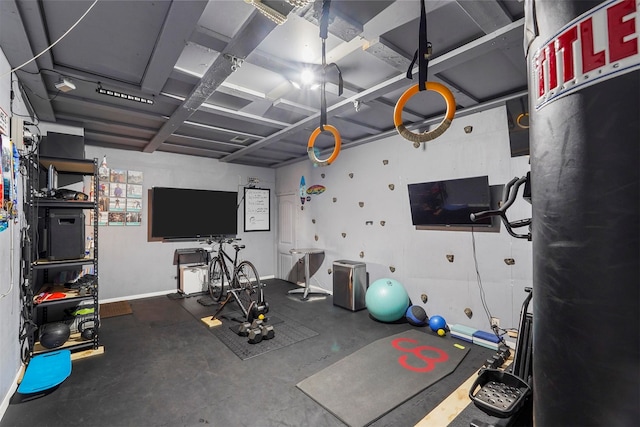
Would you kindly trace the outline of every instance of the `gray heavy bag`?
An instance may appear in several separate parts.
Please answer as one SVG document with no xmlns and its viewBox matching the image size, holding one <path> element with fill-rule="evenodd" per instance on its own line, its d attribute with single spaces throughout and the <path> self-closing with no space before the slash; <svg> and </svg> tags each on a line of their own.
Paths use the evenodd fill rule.
<svg viewBox="0 0 640 427">
<path fill-rule="evenodd" d="M 526 29 L 525 45 L 529 75 L 534 301 L 533 367 L 534 419 L 538 426 L 599 425 L 640 425 L 640 335 L 639 300 L 640 277 L 639 220 L 640 194 L 640 70 L 640 24 L 636 0 L 586 1 L 554 1 L 528 0 L 525 13 Z"/>
</svg>

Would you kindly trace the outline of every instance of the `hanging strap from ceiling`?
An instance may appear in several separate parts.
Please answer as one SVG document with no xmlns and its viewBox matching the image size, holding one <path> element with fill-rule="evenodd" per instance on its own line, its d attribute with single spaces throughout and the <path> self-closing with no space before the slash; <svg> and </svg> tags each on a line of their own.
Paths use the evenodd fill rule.
<svg viewBox="0 0 640 427">
<path fill-rule="evenodd" d="M 326 65 L 326 40 L 328 36 L 329 15 L 331 0 L 323 0 L 321 16 L 319 21 L 320 37 L 322 40 L 322 77 L 321 100 L 321 112 L 320 128 L 323 133 L 325 131 L 324 127 L 327 123 L 326 100 L 326 68 L 329 66 L 334 66 L 338 73 L 339 87 L 338 96 L 341 96 L 343 92 L 343 80 L 340 68 L 334 63 Z"/>
<path fill-rule="evenodd" d="M 432 46 L 430 42 L 428 42 L 427 29 L 427 21 L 425 0 L 420 0 L 421 10 L 419 30 L 419 44 L 418 49 L 415 53 L 406 75 L 408 79 L 412 79 L 413 72 L 412 71 L 416 61 L 418 62 L 419 72 L 418 71 L 419 79 L 418 85 L 420 91 L 426 90 L 426 83 L 428 79 L 428 68 L 429 58 L 432 52 Z"/>
</svg>

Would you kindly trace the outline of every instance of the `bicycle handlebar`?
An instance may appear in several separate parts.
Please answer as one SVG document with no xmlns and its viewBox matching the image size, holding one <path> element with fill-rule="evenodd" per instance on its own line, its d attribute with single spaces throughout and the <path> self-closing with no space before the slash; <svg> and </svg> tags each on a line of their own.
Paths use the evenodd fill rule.
<svg viewBox="0 0 640 427">
<path fill-rule="evenodd" d="M 526 239 L 531 241 L 531 232 L 524 234 L 518 234 L 513 231 L 514 228 L 517 228 L 531 225 L 531 218 L 519 220 L 511 222 L 506 218 L 506 212 L 514 202 L 517 196 L 520 186 L 529 180 L 529 174 L 528 174 L 520 178 L 515 177 L 505 185 L 502 199 L 507 201 L 498 209 L 479 212 L 470 214 L 470 219 L 474 222 L 481 219 L 494 216 L 499 216 L 508 232 L 512 237 Z"/>
<path fill-rule="evenodd" d="M 235 242 L 233 241 L 238 241 L 242 240 L 241 238 L 233 237 L 234 238 L 220 237 L 208 237 L 203 241 L 199 243 L 204 244 L 215 244 L 213 243 L 220 244 L 229 244 Z"/>
</svg>

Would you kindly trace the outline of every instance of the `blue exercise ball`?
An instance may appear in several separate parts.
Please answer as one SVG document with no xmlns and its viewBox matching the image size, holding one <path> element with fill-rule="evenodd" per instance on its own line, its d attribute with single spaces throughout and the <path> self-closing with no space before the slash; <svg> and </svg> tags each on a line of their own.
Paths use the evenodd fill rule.
<svg viewBox="0 0 640 427">
<path fill-rule="evenodd" d="M 406 319 L 411 325 L 416 326 L 423 326 L 427 325 L 429 319 L 424 308 L 418 305 L 411 305 L 407 310 L 405 315 Z"/>
<path fill-rule="evenodd" d="M 432 330 L 440 335 L 444 335 L 446 331 L 446 323 L 445 319 L 441 316 L 437 315 L 433 316 L 429 319 L 429 325 Z"/>
<path fill-rule="evenodd" d="M 371 316 L 380 321 L 385 322 L 393 322 L 398 320 L 405 316 L 406 310 L 410 303 L 409 296 L 401 283 L 396 280 L 387 278 L 383 278 L 377 280 L 370 285 L 365 294 L 365 304 Z"/>
</svg>

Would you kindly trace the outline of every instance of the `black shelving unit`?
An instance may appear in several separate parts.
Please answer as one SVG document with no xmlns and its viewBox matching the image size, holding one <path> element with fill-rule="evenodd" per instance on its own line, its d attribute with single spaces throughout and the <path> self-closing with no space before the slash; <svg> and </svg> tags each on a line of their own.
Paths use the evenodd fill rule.
<svg viewBox="0 0 640 427">
<path fill-rule="evenodd" d="M 23 312 L 23 324 L 21 337 L 23 341 L 23 359 L 27 360 L 35 354 L 66 348 L 73 352 L 83 350 L 97 350 L 99 346 L 98 254 L 98 163 L 97 159 L 76 159 L 45 157 L 32 154 L 23 158 L 23 165 L 26 166 L 25 211 L 28 227 L 23 236 L 23 283 L 22 290 Z M 93 250 L 83 256 L 77 258 L 53 259 L 49 257 L 41 257 L 41 246 L 40 239 L 44 239 L 39 222 L 49 218 L 51 212 L 76 212 L 89 213 L 90 223 L 86 224 L 82 215 L 82 251 L 86 244 L 85 229 L 91 229 Z M 47 349 L 38 342 L 38 329 L 50 320 L 50 314 L 74 308 L 74 307 L 93 308 L 93 313 L 82 317 L 93 329 L 93 336 L 88 339 L 83 338 L 79 332 L 72 333 L 69 339 L 61 346 L 54 349 Z M 84 181 L 88 176 L 91 180 L 89 200 L 75 200 L 55 198 L 42 189 L 48 184 L 40 182 L 52 165 L 59 175 L 74 180 Z M 93 280 L 85 282 L 81 289 L 70 289 L 61 284 L 53 285 L 50 281 L 49 271 L 55 272 L 80 270 L 91 267 Z M 73 318 L 66 318 L 66 322 L 73 323 Z M 47 299 L 46 295 L 54 295 L 53 299 Z"/>
</svg>

